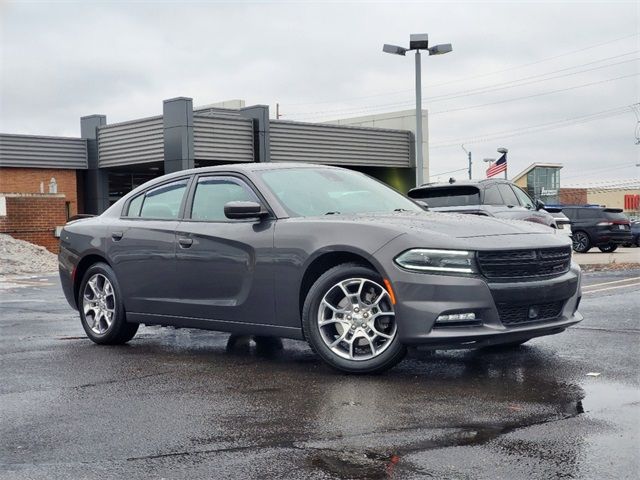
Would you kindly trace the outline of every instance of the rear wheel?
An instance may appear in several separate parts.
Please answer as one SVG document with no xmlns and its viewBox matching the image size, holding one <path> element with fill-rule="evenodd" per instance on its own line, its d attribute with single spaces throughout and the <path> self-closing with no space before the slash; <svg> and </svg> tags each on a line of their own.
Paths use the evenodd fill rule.
<svg viewBox="0 0 640 480">
<path fill-rule="evenodd" d="M 97 263 L 89 268 L 84 276 L 79 289 L 78 304 L 82 325 L 88 337 L 97 344 L 123 344 L 134 338 L 140 324 L 127 323 L 119 285 L 112 269 L 106 263 Z"/>
<path fill-rule="evenodd" d="M 601 252 L 608 253 L 614 252 L 618 247 L 618 245 L 614 244 L 608 244 L 606 245 L 605 245 L 598 247 Z"/>
<path fill-rule="evenodd" d="M 406 348 L 399 342 L 395 316 L 394 305 L 381 277 L 372 269 L 353 263 L 348 263 L 334 267 L 323 274 L 310 289 L 305 300 L 302 315 L 305 335 L 312 349 L 326 362 L 333 367 L 342 371 L 352 373 L 376 373 L 389 369 L 402 360 L 406 353 Z"/>
<path fill-rule="evenodd" d="M 578 231 L 573 234 L 573 248 L 575 252 L 581 253 L 585 253 L 589 251 L 591 247 L 591 242 L 588 235 L 582 231 Z"/>
</svg>

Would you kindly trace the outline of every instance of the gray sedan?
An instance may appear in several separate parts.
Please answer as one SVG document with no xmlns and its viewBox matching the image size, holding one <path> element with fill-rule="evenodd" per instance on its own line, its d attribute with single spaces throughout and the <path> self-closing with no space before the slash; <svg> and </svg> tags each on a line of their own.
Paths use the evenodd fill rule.
<svg viewBox="0 0 640 480">
<path fill-rule="evenodd" d="M 86 335 L 97 344 L 120 344 L 133 339 L 140 323 L 225 331 L 237 334 L 307 340 L 315 352 L 333 367 L 347 372 L 364 373 L 386 370 L 401 360 L 410 344 L 436 349 L 518 345 L 536 336 L 559 333 L 583 319 L 577 310 L 580 299 L 580 269 L 571 259 L 571 241 L 542 225 L 471 216 L 425 212 L 418 204 L 383 184 L 358 172 L 327 166 L 267 163 L 210 167 L 178 172 L 152 180 L 123 197 L 100 216 L 68 223 L 62 231 L 59 261 L 63 290 L 71 306 L 78 309 Z"/>
</svg>

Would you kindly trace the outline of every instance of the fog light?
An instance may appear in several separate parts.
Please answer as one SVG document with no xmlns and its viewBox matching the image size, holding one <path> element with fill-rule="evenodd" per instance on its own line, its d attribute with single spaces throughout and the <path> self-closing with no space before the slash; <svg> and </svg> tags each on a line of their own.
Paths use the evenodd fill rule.
<svg viewBox="0 0 640 480">
<path fill-rule="evenodd" d="M 472 321 L 476 319 L 475 313 L 459 313 L 455 314 L 450 314 L 440 315 L 436 320 L 436 322 L 455 322 L 468 321 Z"/>
</svg>

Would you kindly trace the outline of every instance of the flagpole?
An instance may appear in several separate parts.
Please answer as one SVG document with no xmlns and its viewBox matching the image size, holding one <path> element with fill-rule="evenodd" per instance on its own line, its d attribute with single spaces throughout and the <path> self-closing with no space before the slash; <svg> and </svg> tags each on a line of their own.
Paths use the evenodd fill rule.
<svg viewBox="0 0 640 480">
<path fill-rule="evenodd" d="M 507 157 L 508 149 L 503 147 L 501 147 L 497 149 L 497 152 L 503 154 L 505 162 L 504 178 L 507 179 L 508 179 L 507 171 L 508 169 L 508 164 Z"/>
</svg>

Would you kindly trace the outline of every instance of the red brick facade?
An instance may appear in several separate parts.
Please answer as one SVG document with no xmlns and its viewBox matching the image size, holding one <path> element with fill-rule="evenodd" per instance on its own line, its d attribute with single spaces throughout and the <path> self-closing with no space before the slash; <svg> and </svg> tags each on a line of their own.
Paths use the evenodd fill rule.
<svg viewBox="0 0 640 480">
<path fill-rule="evenodd" d="M 78 204 L 78 184 L 75 170 L 69 169 L 18 168 L 10 167 L 2 167 L 0 170 L 0 194 L 5 193 L 27 193 L 32 194 L 49 192 L 49 184 L 52 178 L 55 178 L 57 185 L 57 194 L 64 194 L 69 205 L 69 217 L 79 213 Z M 41 192 L 41 183 L 44 189 Z"/>
<path fill-rule="evenodd" d="M 584 205 L 588 203 L 587 188 L 560 188 L 560 203 L 564 205 Z"/>
<path fill-rule="evenodd" d="M 66 204 L 67 200 L 64 194 L 0 194 L 0 202 L 4 203 L 4 208 L 0 208 L 0 233 L 5 233 L 19 239 L 43 246 L 53 253 L 59 253 L 59 239 L 54 236 L 55 227 L 64 225 L 67 220 Z"/>
</svg>

